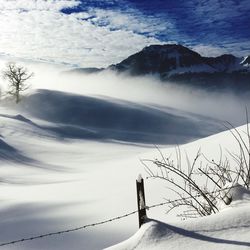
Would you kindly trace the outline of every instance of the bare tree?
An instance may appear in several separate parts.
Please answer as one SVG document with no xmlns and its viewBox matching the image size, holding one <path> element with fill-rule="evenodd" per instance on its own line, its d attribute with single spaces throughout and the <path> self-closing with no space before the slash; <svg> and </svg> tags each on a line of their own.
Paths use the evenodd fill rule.
<svg viewBox="0 0 250 250">
<path fill-rule="evenodd" d="M 17 64 L 11 62 L 7 64 L 6 69 L 2 72 L 3 78 L 9 82 L 9 87 L 8 94 L 12 95 L 15 99 L 17 104 L 20 100 L 20 92 L 27 90 L 30 86 L 25 82 L 29 79 L 35 74 L 33 72 L 29 73 L 27 69 L 22 66 L 16 65 Z"/>
</svg>

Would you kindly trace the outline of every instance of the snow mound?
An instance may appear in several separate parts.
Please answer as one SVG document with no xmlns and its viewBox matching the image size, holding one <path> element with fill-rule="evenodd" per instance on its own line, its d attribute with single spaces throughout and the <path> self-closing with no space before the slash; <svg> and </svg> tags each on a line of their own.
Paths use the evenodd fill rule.
<svg viewBox="0 0 250 250">
<path fill-rule="evenodd" d="M 223 249 L 248 249 L 250 246 L 249 236 L 250 222 L 250 216 L 249 212 L 250 206 L 250 191 L 241 185 L 236 185 L 227 192 L 227 195 L 232 196 L 232 203 L 224 208 L 220 213 L 196 219 L 191 219 L 184 221 L 177 222 L 169 224 L 154 220 L 149 219 L 131 238 L 114 246 L 108 248 L 105 250 L 147 250 L 184 249 L 188 250 L 199 249 Z"/>
<path fill-rule="evenodd" d="M 246 189 L 246 188 L 241 185 L 238 185 L 234 187 L 230 190 L 229 194 L 232 198 L 233 203 L 235 201 L 236 201 L 248 199 L 250 199 L 250 191 Z"/>
<path fill-rule="evenodd" d="M 79 95 L 56 91 L 44 90 L 39 90 L 26 97 L 20 104 L 20 111 L 27 114 L 24 116 L 29 116 L 43 120 L 54 124 L 54 127 L 49 129 L 65 138 L 93 139 L 127 141 L 125 142 L 168 144 L 184 143 L 194 139 L 203 137 L 223 130 L 218 121 L 212 120 L 205 117 L 187 113 L 183 114 L 177 110 L 164 110 L 151 106 L 113 99 L 108 100 L 100 96 L 94 97 Z"/>
<path fill-rule="evenodd" d="M 141 227 L 131 238 L 112 247 L 106 248 L 106 250 L 150 250 L 183 249 L 189 250 L 198 249 L 202 250 L 205 249 L 249 249 L 250 245 L 249 237 L 250 221 L 249 208 L 250 210 L 250 202 L 248 201 L 247 206 L 243 206 L 239 205 L 233 208 L 211 216 L 186 221 L 173 224 L 167 224 L 154 220 L 150 220 Z"/>
<path fill-rule="evenodd" d="M 218 201 L 217 207 L 221 210 L 230 208 L 236 206 L 240 203 L 242 205 L 245 203 L 250 201 L 250 191 L 243 186 L 239 184 L 235 184 L 235 186 L 231 187 L 230 184 L 228 184 L 223 187 L 223 191 L 221 191 L 220 196 L 221 197 L 223 197 L 224 201 L 230 199 L 230 206 L 228 206 L 221 200 Z"/>
</svg>

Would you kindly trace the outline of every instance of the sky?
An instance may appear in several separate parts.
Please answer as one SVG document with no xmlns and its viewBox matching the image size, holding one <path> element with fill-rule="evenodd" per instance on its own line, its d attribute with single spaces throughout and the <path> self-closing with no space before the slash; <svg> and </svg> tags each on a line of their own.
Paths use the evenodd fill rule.
<svg viewBox="0 0 250 250">
<path fill-rule="evenodd" d="M 250 19 L 250 0 L 244 0 L 124 0 L 28 0 L 0 0 L 0 58 L 16 58 L 77 67 L 105 67 L 113 63 L 117 63 L 146 46 L 153 44 L 178 43 L 189 47 L 206 56 L 215 56 L 225 53 L 232 53 L 237 56 L 245 56 L 250 54 L 250 31 L 249 27 Z"/>
</svg>

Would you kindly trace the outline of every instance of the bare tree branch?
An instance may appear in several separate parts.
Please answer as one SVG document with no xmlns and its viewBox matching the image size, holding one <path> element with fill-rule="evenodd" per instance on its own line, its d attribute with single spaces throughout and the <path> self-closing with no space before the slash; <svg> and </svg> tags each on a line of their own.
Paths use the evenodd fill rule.
<svg viewBox="0 0 250 250">
<path fill-rule="evenodd" d="M 27 85 L 26 82 L 28 80 L 35 75 L 33 74 L 35 73 L 29 73 L 27 69 L 21 66 L 19 66 L 14 63 L 11 62 L 7 64 L 6 68 L 2 73 L 2 77 L 9 82 L 9 89 L 7 92 L 7 93 L 15 98 L 17 104 L 20 100 L 20 92 L 22 92 L 26 90 L 31 86 L 29 85 Z"/>
</svg>

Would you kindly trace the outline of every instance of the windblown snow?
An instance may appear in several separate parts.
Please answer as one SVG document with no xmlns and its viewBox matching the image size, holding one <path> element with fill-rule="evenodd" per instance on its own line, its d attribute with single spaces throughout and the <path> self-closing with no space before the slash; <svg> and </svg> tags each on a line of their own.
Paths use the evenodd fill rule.
<svg viewBox="0 0 250 250">
<path fill-rule="evenodd" d="M 188 221 L 164 223 L 156 220 L 150 219 L 129 239 L 121 243 L 106 249 L 109 250 L 152 249 L 156 250 L 171 249 L 222 249 L 247 249 L 250 247 L 249 236 L 250 216 L 248 212 L 250 205 L 250 191 L 243 188 L 236 190 L 232 190 L 234 202 L 218 214 L 206 217 Z"/>
<path fill-rule="evenodd" d="M 220 132 L 225 129 L 217 119 L 160 105 L 156 103 L 135 102 L 106 95 L 91 95 L 81 92 L 73 93 L 62 88 L 55 89 L 51 87 L 46 89 L 34 89 L 27 94 L 17 107 L 7 99 L 1 100 L 0 111 L 0 178 L 1 182 L 0 193 L 1 202 L 0 209 L 0 244 L 42 234 L 70 229 L 116 217 L 137 210 L 136 201 L 135 182 L 138 175 L 147 176 L 140 159 L 154 159 L 159 153 L 153 144 L 160 145 L 162 153 L 167 154 L 173 153 L 176 143 L 192 159 L 199 148 L 209 157 L 219 157 L 220 147 L 233 151 L 238 151 L 234 139 L 229 131 Z M 250 221 L 250 196 L 248 191 L 241 190 L 236 192 L 238 198 L 229 206 L 222 209 L 218 214 L 207 217 L 182 221 L 173 213 L 166 215 L 164 206 L 148 210 L 149 221 L 138 230 L 138 219 L 136 214 L 115 221 L 73 232 L 5 246 L 3 249 L 34 250 L 51 249 L 70 250 L 89 249 L 94 250 L 107 248 L 112 249 L 146 249 L 246 249 L 250 247 L 249 235 Z M 175 197 L 166 190 L 164 183 L 145 180 L 147 206 Z M 244 130 L 246 126 L 241 126 L 238 131 Z"/>
</svg>

